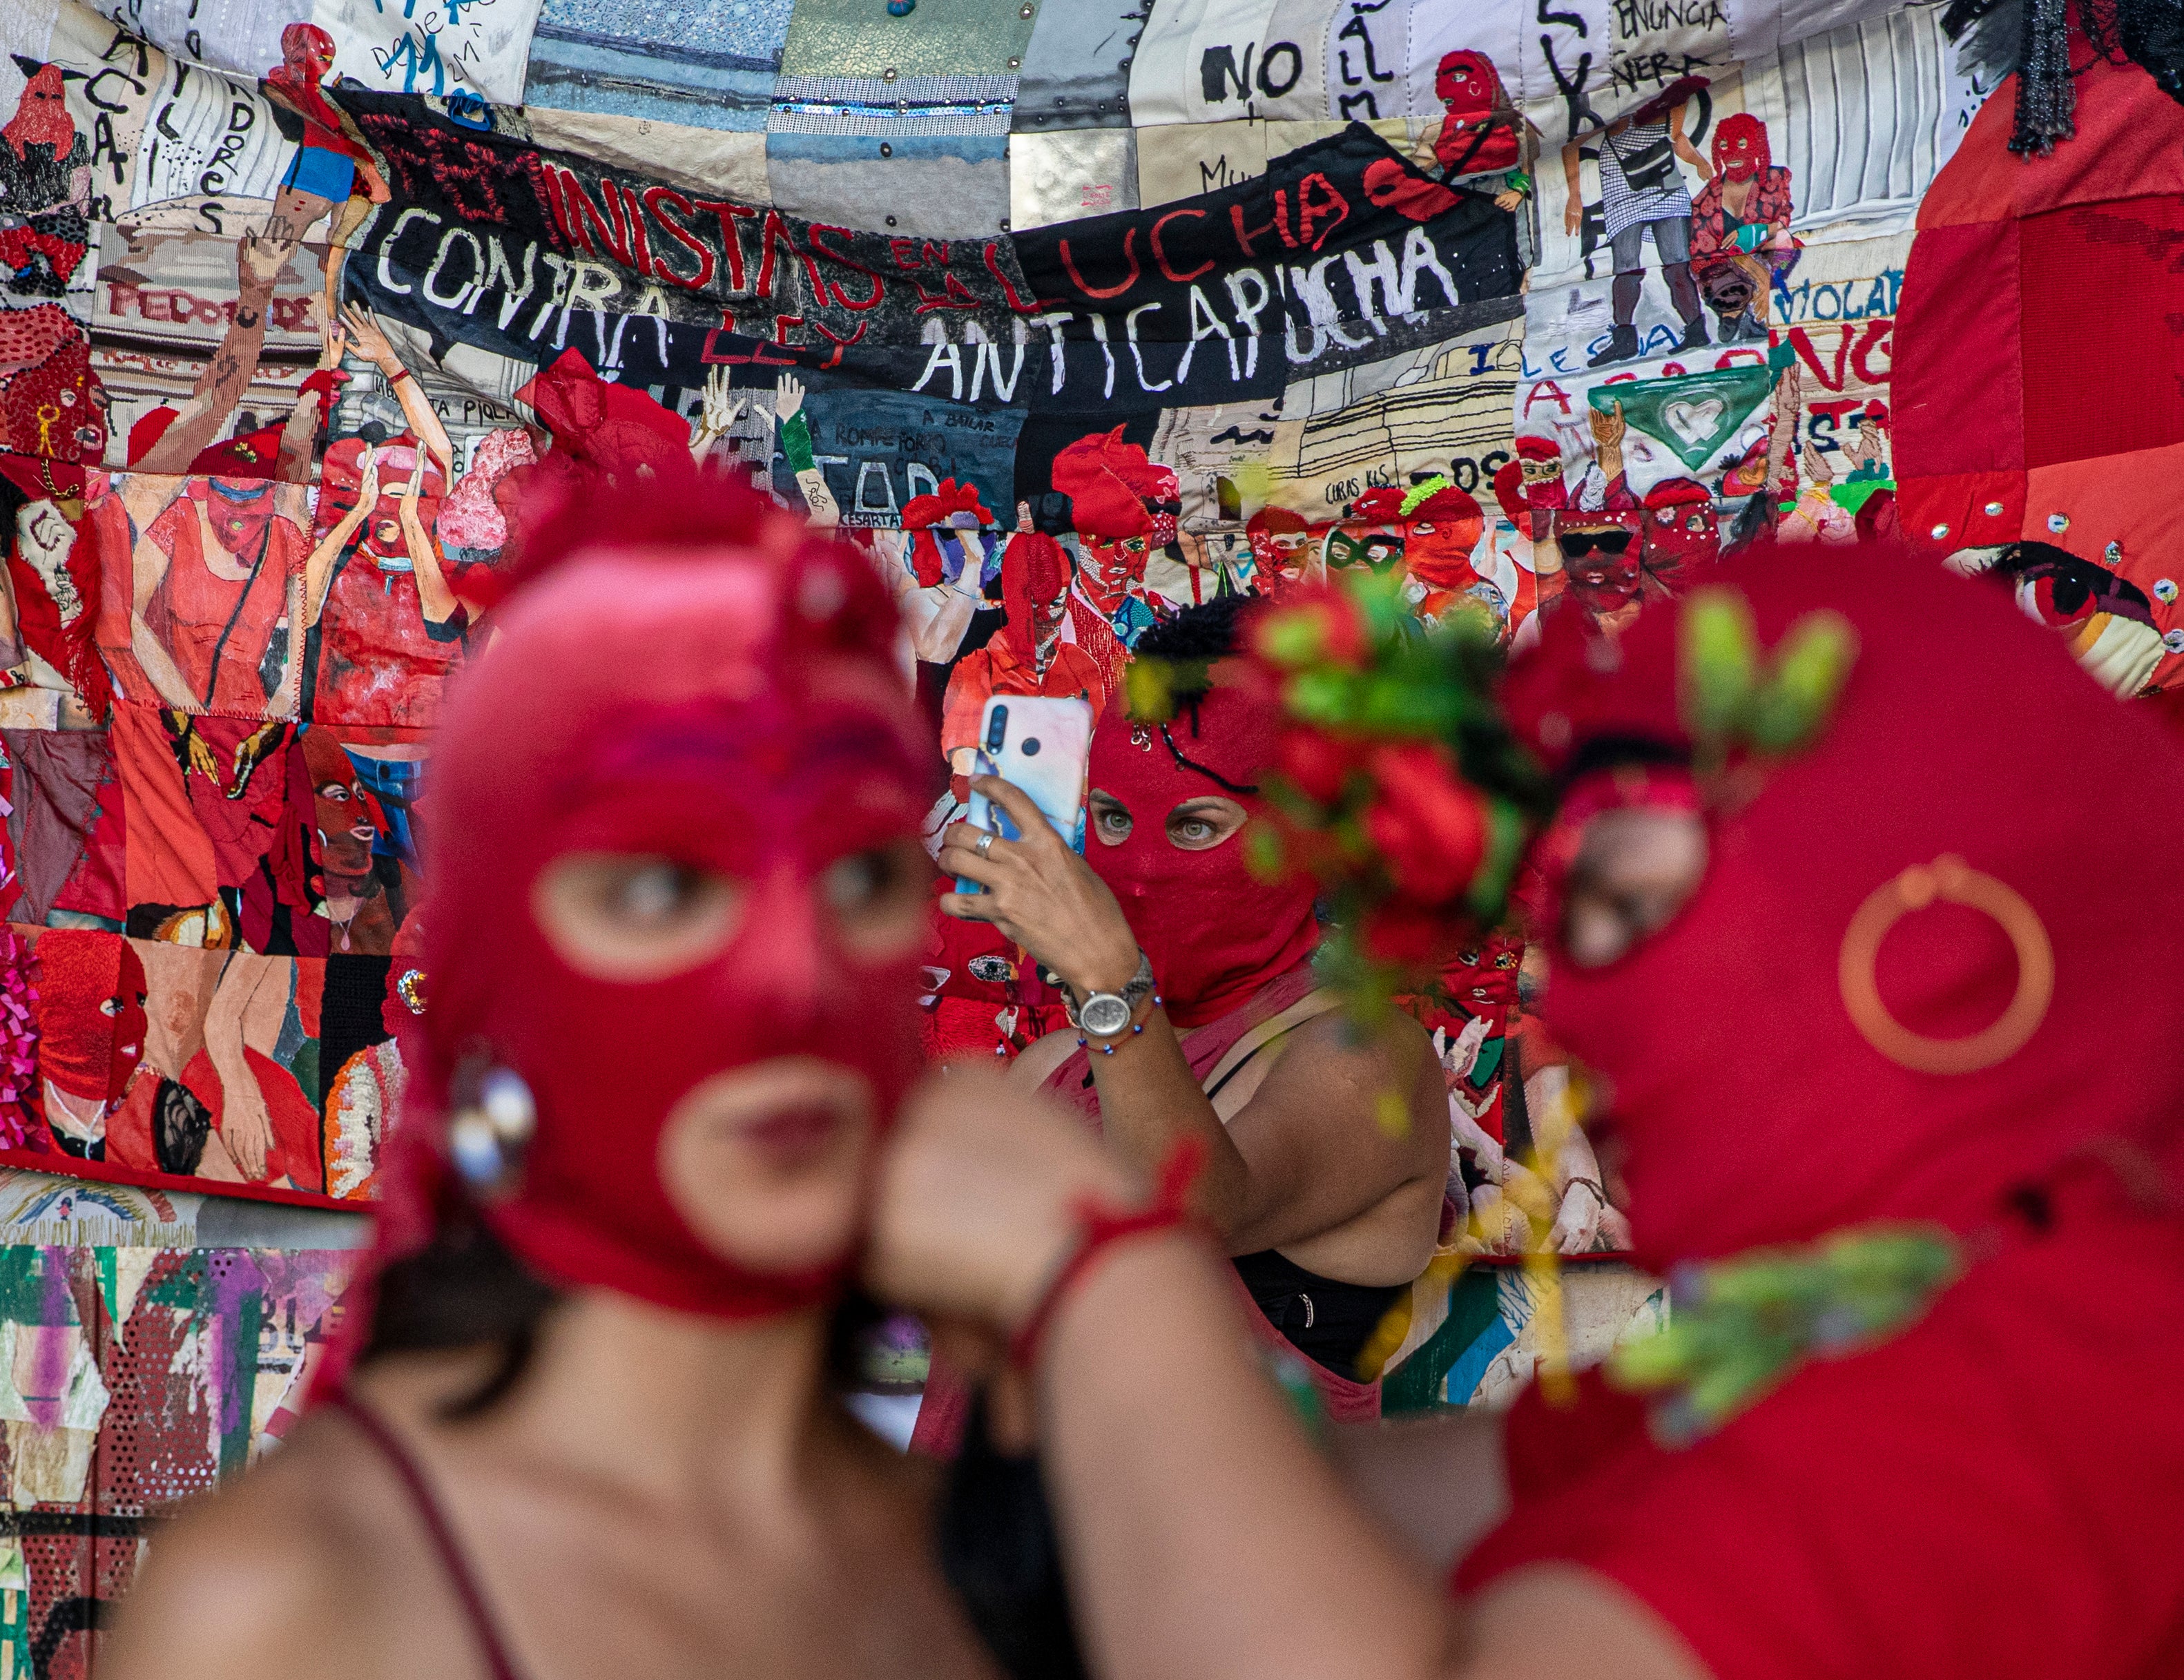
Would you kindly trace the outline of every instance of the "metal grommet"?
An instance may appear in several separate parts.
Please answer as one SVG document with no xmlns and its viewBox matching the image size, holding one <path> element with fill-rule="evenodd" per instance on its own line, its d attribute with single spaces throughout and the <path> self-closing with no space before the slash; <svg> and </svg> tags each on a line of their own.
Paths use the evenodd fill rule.
<svg viewBox="0 0 2184 1680">
<path fill-rule="evenodd" d="M 897 226 L 897 218 L 893 215 L 888 215 L 885 218 L 885 225 L 890 227 Z"/>
<path fill-rule="evenodd" d="M 1034 7 L 1028 3 L 1022 6 L 1019 12 L 1020 19 L 1029 20 L 1034 16 Z"/>
<path fill-rule="evenodd" d="M 1013 70 L 1020 68 L 1021 63 L 1020 58 L 1011 57 L 1006 61 L 1007 68 Z"/>
<path fill-rule="evenodd" d="M 2173 579 L 2163 578 L 2155 581 L 2151 590 L 2155 599 L 2164 604 L 2171 603 L 2177 598 L 2178 588 Z"/>
<path fill-rule="evenodd" d="M 2004 512 L 2004 504 L 1997 500 L 1986 503 L 1983 511 L 1987 516 L 1998 516 Z"/>
<path fill-rule="evenodd" d="M 1011 223 L 1008 218 L 1003 217 L 1000 221 L 999 227 L 1000 232 L 1006 232 L 1011 231 Z"/>
<path fill-rule="evenodd" d="M 1945 523 L 1937 523 L 1931 528 L 1930 536 L 1936 540 L 1944 539 L 1950 534 L 1950 527 Z"/>
<path fill-rule="evenodd" d="M 2066 514 L 2059 512 L 2048 516 L 2046 523 L 2051 533 L 2060 533 L 2067 530 L 2070 524 L 2070 518 Z"/>
<path fill-rule="evenodd" d="M 2108 565 L 2113 567 L 2120 564 L 2122 557 L 2120 542 L 2112 540 L 2104 546 L 2103 559 Z"/>
<path fill-rule="evenodd" d="M 895 67 L 888 67 L 883 69 L 881 78 L 883 82 L 892 83 L 897 80 L 899 73 Z"/>
<path fill-rule="evenodd" d="M 891 143 L 883 141 L 879 147 L 880 155 L 883 158 L 889 158 L 893 155 Z"/>
<path fill-rule="evenodd" d="M 2165 650 L 2172 654 L 2184 651 L 2184 630 L 2173 629 L 2163 634 L 2162 643 Z"/>
<path fill-rule="evenodd" d="M 1882 1057 L 1916 1073 L 1947 1075 L 1976 1073 L 2007 1059 L 2030 1041 L 2052 1002 L 2054 982 L 2053 949 L 2037 913 L 2024 897 L 2004 882 L 1969 867 L 1964 857 L 1951 854 L 1926 865 L 1912 866 L 1874 890 L 1854 913 L 1844 936 L 1839 957 L 1839 987 L 1846 1010 L 1859 1035 Z M 1938 901 L 1979 910 L 1999 924 L 2015 950 L 2018 970 L 2016 991 L 2002 1015 L 1981 1031 L 1944 1041 L 1914 1033 L 1896 1020 L 1880 996 L 1875 973 L 1880 943 L 1898 918 Z"/>
<path fill-rule="evenodd" d="M 1118 62 L 1118 69 L 1124 71 L 1129 70 L 1132 65 L 1133 60 L 1128 58 L 1125 58 Z"/>
</svg>

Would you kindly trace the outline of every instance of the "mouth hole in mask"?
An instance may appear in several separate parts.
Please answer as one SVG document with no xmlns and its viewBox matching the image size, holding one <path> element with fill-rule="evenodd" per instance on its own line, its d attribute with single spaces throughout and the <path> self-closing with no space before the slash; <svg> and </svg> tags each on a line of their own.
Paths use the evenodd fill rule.
<svg viewBox="0 0 2184 1680">
<path fill-rule="evenodd" d="M 1586 823 L 1564 887 L 1561 934 L 1563 954 L 1577 968 L 1603 968 L 1620 958 L 1674 918 L 1703 879 L 1710 850 L 1704 820 L 1694 812 L 1635 807 L 1599 812 Z"/>
</svg>

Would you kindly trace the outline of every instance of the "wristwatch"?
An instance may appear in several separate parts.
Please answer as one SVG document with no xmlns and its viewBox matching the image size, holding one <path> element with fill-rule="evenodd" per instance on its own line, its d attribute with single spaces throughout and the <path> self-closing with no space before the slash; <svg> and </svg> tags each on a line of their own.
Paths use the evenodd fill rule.
<svg viewBox="0 0 2184 1680">
<path fill-rule="evenodd" d="M 1072 1002 L 1071 991 L 1065 990 L 1063 995 L 1066 1013 L 1072 1026 L 1089 1036 L 1111 1037 L 1124 1032 L 1133 1022 L 1139 1003 L 1153 991 L 1155 980 L 1150 961 L 1141 950 L 1136 972 L 1118 992 L 1094 991 L 1079 1004 Z"/>
</svg>

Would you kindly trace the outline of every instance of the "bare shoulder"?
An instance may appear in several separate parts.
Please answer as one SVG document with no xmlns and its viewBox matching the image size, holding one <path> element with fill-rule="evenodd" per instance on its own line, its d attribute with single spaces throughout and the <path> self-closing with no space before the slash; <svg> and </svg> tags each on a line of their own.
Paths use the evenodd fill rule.
<svg viewBox="0 0 2184 1680">
<path fill-rule="evenodd" d="M 1520 1567 L 1491 1583 L 1470 1603 L 1465 1659 L 1451 1680 L 1712 1680 L 1710 1672 L 1677 1632 L 1648 1605 L 1610 1578 L 1569 1563 L 1543 1563 Z"/>
<path fill-rule="evenodd" d="M 1384 1019 L 1362 1033 L 1339 1011 L 1318 1017 L 1290 1034 L 1254 1094 L 1253 1102 L 1306 1108 L 1319 1119 L 1346 1113 L 1391 1136 L 1404 1129 L 1380 1125 L 1383 1104 L 1390 1093 L 1401 1099 L 1412 1125 L 1407 1132 L 1429 1153 L 1431 1139 L 1445 1136 L 1446 1087 L 1432 1041 L 1413 1018 L 1392 1009 Z"/>
<path fill-rule="evenodd" d="M 357 1480 L 357 1468 L 337 1426 L 317 1417 L 305 1420 L 286 1446 L 219 1492 L 190 1504 L 154 1538 L 112 1636 L 101 1647 L 101 1671 L 113 1680 L 254 1680 L 254 1676 L 292 1676 L 302 1666 L 326 1676 L 343 1672 L 334 1655 L 349 1644 L 343 1633 L 370 1600 L 356 1590 L 372 1549 L 365 1522 L 342 1491 Z"/>
</svg>

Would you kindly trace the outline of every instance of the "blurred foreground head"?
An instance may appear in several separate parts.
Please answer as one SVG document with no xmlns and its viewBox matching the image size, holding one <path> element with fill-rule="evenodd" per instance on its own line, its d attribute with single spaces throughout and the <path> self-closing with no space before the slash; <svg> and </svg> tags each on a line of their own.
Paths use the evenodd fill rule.
<svg viewBox="0 0 2184 1680">
<path fill-rule="evenodd" d="M 927 866 L 915 836 L 937 755 L 893 666 L 894 611 L 870 566 L 746 490 L 702 478 L 694 485 L 594 486 L 528 522 L 512 594 L 492 614 L 488 649 L 460 675 L 436 744 L 426 805 L 431 830 L 423 956 L 430 1005 L 405 1041 L 405 1115 L 383 1206 L 382 1263 L 423 1241 L 458 1195 L 476 1203 L 493 1236 L 549 1284 L 610 1289 L 680 1310 L 732 1319 L 795 1309 L 830 1300 L 854 1255 L 870 1149 L 917 1067 L 914 975 L 925 929 Z"/>
<path fill-rule="evenodd" d="M 1856 661 L 1817 734 L 1787 754 L 1713 753 L 1691 728 L 1693 598 L 1650 607 L 1612 648 L 1562 621 L 1508 679 L 1514 721 L 1563 779 L 1563 815 L 1546 845 L 1552 975 L 1542 1012 L 1556 1035 L 1610 1082 L 1613 1123 L 1628 1144 L 1631 1215 L 1641 1252 L 1656 1264 L 1808 1238 L 1857 1220 L 1926 1217 L 1963 1227 L 1992 1215 L 1998 1196 L 2114 1139 L 2173 1167 L 2184 1102 L 2183 971 L 2184 885 L 2168 855 L 2184 817 L 2184 759 L 2153 720 L 2111 697 L 2004 595 L 1905 549 L 1763 548 L 1713 575 L 1748 607 L 1760 649 L 1774 651 L 1810 614 L 1837 614 L 1856 635 Z"/>
</svg>

